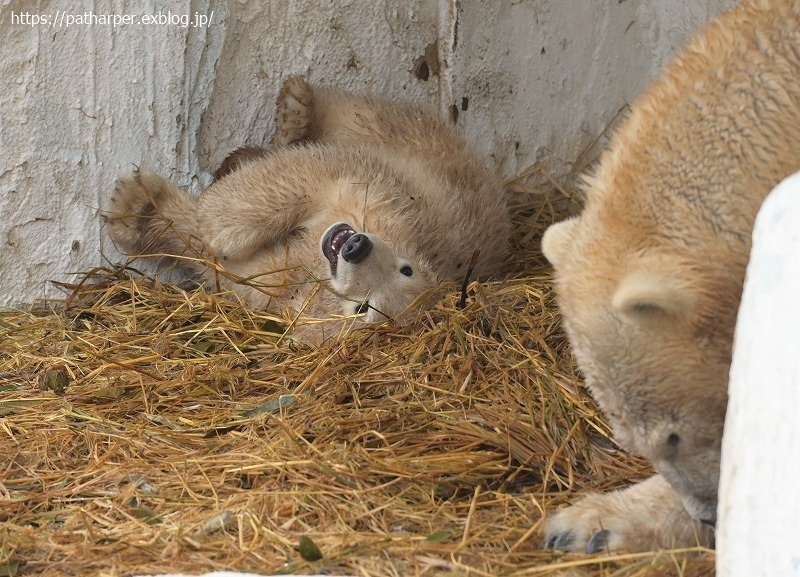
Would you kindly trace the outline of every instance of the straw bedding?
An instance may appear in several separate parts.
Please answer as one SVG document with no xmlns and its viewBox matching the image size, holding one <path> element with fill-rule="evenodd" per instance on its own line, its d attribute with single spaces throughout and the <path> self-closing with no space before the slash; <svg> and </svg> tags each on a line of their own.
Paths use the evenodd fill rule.
<svg viewBox="0 0 800 577">
<path fill-rule="evenodd" d="M 38 303 L 30 310 L 0 312 L 0 575 L 123 575 L 179 571 L 195 573 L 224 569 L 266 573 L 320 573 L 378 576 L 455 575 L 713 575 L 713 551 L 672 551 L 640 555 L 579 557 L 541 551 L 542 514 L 589 492 L 620 487 L 651 474 L 646 463 L 621 452 L 610 439 L 609 428 L 581 385 L 559 325 L 549 271 L 537 250 L 541 232 L 564 207 L 563 197 L 531 187 L 527 176 L 508 184 L 516 221 L 515 276 L 499 282 L 471 283 L 464 308 L 458 286 L 444 286 L 436 308 L 420 313 L 412 325 L 356 332 L 342 341 L 311 348 L 280 336 L 288 321 L 246 307 L 233 297 L 163 285 L 125 268 L 98 268 L 65 288 L 64 300 Z"/>
</svg>

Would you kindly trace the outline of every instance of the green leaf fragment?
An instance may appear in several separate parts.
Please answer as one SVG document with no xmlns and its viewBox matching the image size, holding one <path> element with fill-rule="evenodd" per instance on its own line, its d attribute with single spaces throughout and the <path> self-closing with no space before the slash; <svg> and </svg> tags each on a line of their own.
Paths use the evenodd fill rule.
<svg viewBox="0 0 800 577">
<path fill-rule="evenodd" d="M 0 415 L 7 415 L 12 413 L 21 408 L 33 407 L 46 401 L 46 399 L 18 399 L 14 400 L 0 401 Z"/>
<path fill-rule="evenodd" d="M 120 386 L 110 386 L 99 389 L 94 392 L 94 397 L 113 400 L 121 398 L 125 393 L 125 388 Z"/>
<path fill-rule="evenodd" d="M 140 507 L 131 508 L 130 512 L 132 516 L 138 519 L 146 521 L 149 524 L 154 524 L 160 521 L 161 515 L 154 509 L 150 507 L 146 506 L 138 506 Z"/>
<path fill-rule="evenodd" d="M 279 335 L 283 334 L 285 331 L 284 327 L 277 321 L 270 319 L 263 323 L 261 330 L 268 333 Z"/>
<path fill-rule="evenodd" d="M 299 541 L 298 549 L 302 558 L 307 561 L 317 561 L 323 558 L 323 554 L 314 542 L 308 536 L 302 536 Z"/>
<path fill-rule="evenodd" d="M 51 390 L 57 394 L 62 394 L 69 385 L 71 380 L 68 372 L 63 368 L 56 369 L 51 369 L 47 371 L 42 378 L 42 389 Z"/>
<path fill-rule="evenodd" d="M 248 418 L 265 413 L 274 413 L 280 411 L 281 409 L 290 405 L 295 401 L 296 397 L 293 395 L 281 395 L 281 396 L 257 407 L 240 413 L 242 417 Z"/>
<path fill-rule="evenodd" d="M 440 542 L 445 540 L 453 536 L 452 531 L 446 530 L 440 530 L 432 533 L 427 536 L 424 540 L 431 542 Z"/>
<path fill-rule="evenodd" d="M 219 346 L 215 343 L 207 341 L 199 341 L 191 344 L 191 347 L 197 351 L 202 353 L 211 354 L 215 352 L 219 349 Z"/>
<path fill-rule="evenodd" d="M 10 560 L 0 564 L 0 577 L 15 577 L 18 573 L 20 562 L 15 560 Z"/>
</svg>

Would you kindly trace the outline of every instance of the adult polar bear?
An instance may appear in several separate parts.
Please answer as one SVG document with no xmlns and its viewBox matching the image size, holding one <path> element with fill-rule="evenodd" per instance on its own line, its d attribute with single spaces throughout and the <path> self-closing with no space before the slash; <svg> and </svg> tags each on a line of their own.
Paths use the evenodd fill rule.
<svg viewBox="0 0 800 577">
<path fill-rule="evenodd" d="M 110 238 L 128 255 L 155 255 L 209 281 L 232 289 L 255 307 L 314 318 L 339 319 L 306 325 L 300 337 L 312 341 L 338 335 L 355 321 L 377 321 L 401 315 L 423 292 L 444 280 L 460 280 L 467 272 L 473 253 L 481 251 L 473 275 L 477 277 L 499 272 L 508 249 L 511 227 L 500 183 L 451 125 L 424 108 L 312 86 L 299 76 L 287 79 L 278 98 L 277 127 L 270 150 L 242 149 L 229 157 L 218 172 L 219 179 L 197 199 L 152 172 L 137 172 L 121 177 L 104 214 Z"/>
<path fill-rule="evenodd" d="M 716 516 L 719 463 L 734 328 L 750 247 L 750 236 L 756 214 L 767 193 L 786 176 L 800 169 L 800 3 L 795 0 L 746 0 L 705 27 L 637 102 L 602 158 L 595 174 L 587 179 L 586 207 L 580 216 L 552 226 L 543 237 L 543 250 L 555 269 L 559 303 L 575 356 L 591 391 L 609 419 L 620 445 L 651 460 L 659 474 L 626 490 L 603 495 L 591 495 L 547 519 L 544 545 L 554 549 L 594 552 L 604 548 L 638 550 L 712 542 Z"/>
</svg>

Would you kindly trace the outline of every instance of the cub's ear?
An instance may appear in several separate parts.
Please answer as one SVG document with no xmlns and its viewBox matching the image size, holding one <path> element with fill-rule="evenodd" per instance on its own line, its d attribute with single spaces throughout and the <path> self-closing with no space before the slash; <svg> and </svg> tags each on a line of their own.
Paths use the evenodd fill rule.
<svg viewBox="0 0 800 577">
<path fill-rule="evenodd" d="M 682 269 L 675 263 L 666 261 L 659 263 L 651 263 L 630 273 L 622 279 L 612 299 L 612 307 L 633 322 L 644 323 L 658 320 L 677 319 L 683 318 L 694 310 L 696 303 L 696 296 L 691 283 L 681 278 Z"/>
<path fill-rule="evenodd" d="M 575 234 L 580 223 L 579 217 L 573 217 L 552 225 L 545 232 L 542 239 L 542 246 L 543 254 L 554 267 L 558 267 L 563 262 L 569 247 L 574 240 Z"/>
</svg>

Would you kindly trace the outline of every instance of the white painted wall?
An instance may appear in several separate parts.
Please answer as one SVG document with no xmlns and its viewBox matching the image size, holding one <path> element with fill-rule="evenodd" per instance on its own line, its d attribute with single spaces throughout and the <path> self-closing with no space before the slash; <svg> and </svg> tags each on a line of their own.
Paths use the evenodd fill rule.
<svg viewBox="0 0 800 577">
<path fill-rule="evenodd" d="M 798 481 L 800 470 L 800 420 L 797 415 L 800 403 L 800 249 L 800 178 L 800 172 L 786 180 L 774 190 L 763 205 L 756 221 L 750 262 L 737 324 L 722 455 L 717 541 L 717 576 L 722 577 L 783 577 L 800 576 L 800 553 Z"/>
<path fill-rule="evenodd" d="M 103 239 L 97 210 L 118 174 L 136 165 L 150 167 L 199 193 L 220 160 L 237 145 L 266 143 L 271 133 L 273 103 L 281 82 L 288 74 L 305 73 L 314 81 L 431 103 L 447 113 L 453 104 L 459 111 L 457 122 L 508 177 L 537 161 L 556 174 L 564 173 L 699 24 L 733 0 L 332 0 L 321 2 L 312 0 L 48 1 L 0 0 L 0 306 L 16 305 L 57 293 L 47 279 L 69 280 L 72 273 L 103 264 L 100 246 L 111 259 L 118 257 Z M 59 27 L 57 19 L 88 14 L 103 15 L 214 16 L 206 28 L 169 24 L 113 26 L 99 22 Z M 413 75 L 414 62 L 438 39 L 439 75 L 424 81 Z"/>
</svg>

